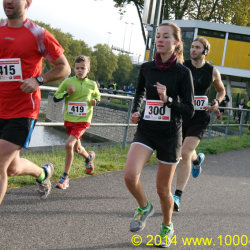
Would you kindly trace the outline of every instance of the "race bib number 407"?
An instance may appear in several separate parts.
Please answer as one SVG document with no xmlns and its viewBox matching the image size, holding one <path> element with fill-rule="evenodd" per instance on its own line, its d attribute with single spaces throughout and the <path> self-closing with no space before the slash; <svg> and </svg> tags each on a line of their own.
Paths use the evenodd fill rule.
<svg viewBox="0 0 250 250">
<path fill-rule="evenodd" d="M 195 110 L 207 110 L 208 106 L 208 97 L 206 96 L 194 96 L 194 105 Z"/>
<path fill-rule="evenodd" d="M 159 100 L 147 100 L 146 102 L 145 111 L 143 119 L 145 120 L 160 121 L 170 121 L 171 117 L 171 109 L 164 105 L 163 101 Z"/>
<path fill-rule="evenodd" d="M 87 102 L 68 102 L 68 114 L 76 116 L 86 116 L 88 111 L 88 106 Z"/>
<path fill-rule="evenodd" d="M 12 58 L 10 59 L 0 59 L 0 82 L 13 81 L 17 81 L 22 80 L 21 59 L 20 61 L 20 58 Z"/>
</svg>

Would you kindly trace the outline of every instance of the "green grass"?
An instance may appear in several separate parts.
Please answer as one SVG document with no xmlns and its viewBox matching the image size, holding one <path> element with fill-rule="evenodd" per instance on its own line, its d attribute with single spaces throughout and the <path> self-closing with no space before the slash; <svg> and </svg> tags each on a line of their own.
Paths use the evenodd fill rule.
<svg viewBox="0 0 250 250">
<path fill-rule="evenodd" d="M 224 152 L 246 148 L 250 147 L 250 136 L 244 135 L 240 137 L 236 136 L 230 136 L 226 138 L 213 138 L 209 140 L 202 140 L 197 149 L 198 152 L 202 152 L 205 154 L 216 154 Z"/>
<path fill-rule="evenodd" d="M 129 145 L 123 150 L 120 144 L 115 146 L 95 147 L 87 148 L 87 150 L 94 150 L 96 154 L 95 165 L 95 174 L 100 174 L 108 172 L 116 171 L 124 169 L 126 161 L 127 153 L 129 149 Z M 250 147 L 250 136 L 244 135 L 240 137 L 236 136 L 227 137 L 227 139 L 223 138 L 214 138 L 209 140 L 203 139 L 197 149 L 197 152 L 202 152 L 206 154 L 215 154 L 223 152 L 245 148 Z M 54 164 L 55 170 L 52 178 L 52 182 L 58 181 L 60 176 L 64 171 L 65 150 L 52 150 L 52 152 L 37 153 L 31 152 L 27 152 L 21 156 L 32 161 L 41 167 L 45 162 L 49 161 Z M 85 166 L 85 162 L 83 158 L 75 153 L 74 161 L 71 170 L 70 174 L 70 178 L 77 178 L 89 176 L 84 173 Z M 22 187 L 23 186 L 36 184 L 35 178 L 28 176 L 23 176 L 19 177 L 9 177 L 8 188 Z M 158 163 L 154 154 L 151 158 L 148 164 L 153 164 Z"/>
</svg>

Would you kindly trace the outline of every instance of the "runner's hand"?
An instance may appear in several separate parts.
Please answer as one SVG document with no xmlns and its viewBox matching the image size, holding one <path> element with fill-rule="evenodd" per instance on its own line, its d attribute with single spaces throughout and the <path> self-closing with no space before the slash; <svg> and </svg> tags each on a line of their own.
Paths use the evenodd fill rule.
<svg viewBox="0 0 250 250">
<path fill-rule="evenodd" d="M 97 104 L 97 100 L 96 99 L 92 99 L 92 100 L 91 102 L 92 106 L 96 106 Z"/>
<path fill-rule="evenodd" d="M 158 82 L 156 82 L 156 85 L 155 85 L 157 89 L 158 94 L 161 100 L 165 103 L 167 100 L 167 90 L 166 86 L 161 84 Z"/>
<path fill-rule="evenodd" d="M 131 117 L 131 121 L 133 124 L 137 124 L 139 121 L 140 117 L 140 113 L 138 112 L 136 112 L 132 114 Z"/>
<path fill-rule="evenodd" d="M 212 105 L 208 107 L 208 110 L 211 111 L 217 111 L 219 106 L 218 103 L 218 102 L 215 98 L 212 102 Z"/>
<path fill-rule="evenodd" d="M 24 93 L 31 93 L 35 91 L 39 86 L 39 84 L 35 78 L 29 78 L 21 81 L 18 81 L 22 83 L 22 86 L 21 84 L 20 88 Z"/>
<path fill-rule="evenodd" d="M 68 88 L 67 92 L 69 95 L 73 93 L 75 90 L 75 86 L 71 85 L 69 85 Z"/>
</svg>

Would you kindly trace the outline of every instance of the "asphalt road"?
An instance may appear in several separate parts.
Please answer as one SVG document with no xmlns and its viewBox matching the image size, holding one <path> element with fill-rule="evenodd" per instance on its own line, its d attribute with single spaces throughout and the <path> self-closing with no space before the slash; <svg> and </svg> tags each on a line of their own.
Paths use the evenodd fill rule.
<svg viewBox="0 0 250 250">
<path fill-rule="evenodd" d="M 0 207 L 0 250 L 25 249 L 47 249 L 51 250 L 82 249 L 152 249 L 153 237 L 158 234 L 162 220 L 159 201 L 155 188 L 156 166 L 146 166 L 143 171 L 142 178 L 148 198 L 153 204 L 155 208 L 155 215 L 147 221 L 147 227 L 141 232 L 137 233 L 142 239 L 140 246 L 133 246 L 131 239 L 134 234 L 130 233 L 128 228 L 136 206 L 136 202 L 128 192 L 123 181 L 123 171 L 121 171 L 71 180 L 69 190 L 58 190 L 54 188 L 47 200 L 41 200 L 37 197 L 34 186 L 17 189 L 8 190 L 3 203 Z M 224 153 L 217 155 L 208 155 L 205 160 L 202 175 L 195 180 L 191 177 L 185 193 L 183 195 L 180 213 L 174 212 L 173 219 L 177 241 L 169 249 L 250 249 L 250 148 L 242 150 Z M 197 245 L 185 245 L 183 241 L 186 237 L 212 238 L 211 246 Z"/>
</svg>

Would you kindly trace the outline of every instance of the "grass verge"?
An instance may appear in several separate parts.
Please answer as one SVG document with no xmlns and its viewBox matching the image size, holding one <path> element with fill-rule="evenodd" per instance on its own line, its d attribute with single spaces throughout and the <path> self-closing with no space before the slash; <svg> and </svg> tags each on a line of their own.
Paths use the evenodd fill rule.
<svg viewBox="0 0 250 250">
<path fill-rule="evenodd" d="M 126 162 L 126 157 L 129 149 L 129 145 L 123 150 L 120 144 L 115 146 L 95 147 L 87 148 L 87 150 L 94 150 L 96 154 L 95 165 L 96 167 L 94 173 L 96 174 L 100 174 L 108 172 L 121 170 L 125 168 L 124 167 Z M 202 152 L 205 154 L 214 154 L 250 147 L 250 136 L 245 135 L 240 137 L 236 136 L 231 136 L 227 138 L 215 138 L 208 140 L 203 139 L 197 149 L 197 152 Z M 52 178 L 52 182 L 59 181 L 60 175 L 64 172 L 64 168 L 65 150 L 52 150 L 51 152 L 37 153 L 31 152 L 27 152 L 22 156 L 32 161 L 38 165 L 41 166 L 46 162 L 50 161 L 54 164 L 55 170 Z M 71 170 L 70 174 L 70 178 L 78 178 L 87 176 L 85 173 L 85 162 L 81 156 L 75 154 L 74 161 Z M 33 185 L 36 183 L 34 178 L 30 176 L 22 176 L 18 177 L 9 177 L 8 188 L 13 188 L 20 187 L 28 185 Z M 154 153 L 148 164 L 153 164 L 157 163 L 156 157 Z"/>
</svg>

